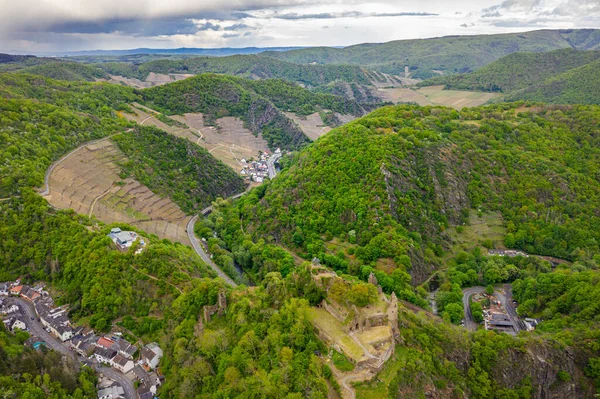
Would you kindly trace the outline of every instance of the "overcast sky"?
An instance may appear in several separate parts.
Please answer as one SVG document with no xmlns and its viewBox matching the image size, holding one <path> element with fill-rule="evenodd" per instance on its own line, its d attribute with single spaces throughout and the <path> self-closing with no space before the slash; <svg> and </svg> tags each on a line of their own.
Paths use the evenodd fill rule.
<svg viewBox="0 0 600 399">
<path fill-rule="evenodd" d="M 342 0 L 0 0 L 0 52 L 34 53 L 38 52 L 104 49 L 204 47 L 342 46 L 366 42 L 382 42 L 399 39 L 425 38 L 448 35 L 514 32 L 548 28 L 600 28 L 600 0 L 460 0 L 448 1 L 382 0 L 376 1 Z"/>
</svg>

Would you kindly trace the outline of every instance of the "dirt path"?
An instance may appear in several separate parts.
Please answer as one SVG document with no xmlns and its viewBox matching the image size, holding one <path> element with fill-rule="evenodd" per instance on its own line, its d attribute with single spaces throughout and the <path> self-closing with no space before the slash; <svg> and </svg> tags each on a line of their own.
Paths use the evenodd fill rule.
<svg viewBox="0 0 600 399">
<path fill-rule="evenodd" d="M 90 209 L 88 213 L 88 217 L 91 219 L 92 217 L 94 208 L 98 200 L 105 196 L 112 190 L 114 186 L 111 186 L 104 192 L 100 195 L 95 198 L 90 206 Z"/>
</svg>

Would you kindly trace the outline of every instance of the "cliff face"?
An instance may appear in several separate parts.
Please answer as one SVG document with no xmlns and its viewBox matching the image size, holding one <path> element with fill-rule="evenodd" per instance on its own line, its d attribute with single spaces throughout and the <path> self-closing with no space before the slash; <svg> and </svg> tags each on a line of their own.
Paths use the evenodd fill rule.
<svg viewBox="0 0 600 399">
<path fill-rule="evenodd" d="M 583 371 L 587 364 L 588 358 L 583 352 L 572 348 L 556 348 L 544 341 L 530 346 L 525 350 L 509 349 L 499 357 L 498 361 L 491 374 L 492 378 L 501 386 L 514 389 L 524 376 L 531 376 L 533 390 L 531 399 L 564 399 L 595 398 L 595 391 L 592 381 L 586 377 Z M 570 378 L 569 382 L 559 379 L 559 371 L 566 378 L 566 372 Z"/>
</svg>

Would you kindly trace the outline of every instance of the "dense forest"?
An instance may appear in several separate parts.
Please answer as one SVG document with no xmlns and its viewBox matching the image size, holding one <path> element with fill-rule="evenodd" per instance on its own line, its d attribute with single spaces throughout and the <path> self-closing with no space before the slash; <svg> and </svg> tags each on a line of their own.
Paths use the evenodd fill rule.
<svg viewBox="0 0 600 399">
<path fill-rule="evenodd" d="M 293 165 L 256 195 L 248 195 L 238 202 L 245 230 L 298 250 L 308 257 L 319 254 L 336 238 L 354 246 L 351 255 L 361 262 L 374 265 L 382 258 L 393 259 L 396 266 L 410 270 L 417 282 L 429 274 L 425 265 L 433 265 L 447 243 L 444 232 L 448 226 L 464 223 L 464 212 L 470 208 L 501 211 L 508 226 L 507 245 L 532 253 L 555 256 L 573 260 L 590 259 L 598 249 L 598 216 L 595 212 L 600 200 L 600 188 L 598 184 L 598 108 L 581 106 L 524 108 L 520 103 L 458 111 L 442 108 L 399 106 L 380 109 L 325 136 L 300 154 Z M 405 264 L 403 256 L 410 256 L 413 264 Z"/>
<path fill-rule="evenodd" d="M 163 86 L 146 89 L 141 92 L 143 99 L 148 106 L 169 115 L 191 112 L 200 112 L 204 114 L 204 120 L 208 123 L 213 123 L 215 119 L 226 116 L 237 116 L 243 119 L 250 130 L 255 133 L 262 131 L 264 137 L 272 148 L 280 147 L 290 149 L 296 149 L 308 143 L 308 139 L 292 120 L 286 117 L 282 111 L 289 111 L 304 115 L 313 113 L 320 109 L 325 109 L 346 114 L 362 115 L 371 107 L 328 94 L 313 93 L 294 84 L 281 80 L 266 80 L 258 82 L 240 78 L 210 74 L 203 74 L 188 79 Z"/>
<path fill-rule="evenodd" d="M 515 53 L 502 58 L 469 74 L 450 75 L 433 78 L 418 84 L 418 86 L 444 85 L 448 89 L 483 91 L 490 91 L 507 93 L 537 85 L 546 80 L 568 71 L 588 64 L 600 58 L 600 51 L 580 51 L 572 49 L 564 49 L 549 52 L 533 53 Z"/>
<path fill-rule="evenodd" d="M 421 82 L 418 86 L 444 85 L 446 89 L 485 91 L 500 92 L 504 93 L 503 100 L 508 101 L 526 100 L 554 104 L 600 104 L 599 90 L 600 86 L 599 74 L 600 68 L 600 51 L 579 51 L 571 49 L 567 49 L 544 53 L 516 53 L 503 58 L 472 73 L 437 77 Z"/>
<path fill-rule="evenodd" d="M 420 39 L 395 41 L 378 44 L 360 44 L 339 49 L 338 48 L 318 47 L 280 52 L 265 52 L 264 55 L 291 62 L 306 64 L 314 62 L 321 64 L 343 64 L 358 65 L 389 74 L 402 74 L 405 66 L 410 66 L 411 76 L 415 78 L 427 79 L 438 75 L 440 71 L 446 74 L 471 72 L 505 56 L 517 52 L 541 52 L 567 48 L 586 50 L 598 49 L 600 45 L 600 30 L 580 29 L 578 30 L 542 30 L 522 33 L 470 36 L 449 36 L 424 40 Z"/>
<path fill-rule="evenodd" d="M 153 127 L 141 127 L 132 132 L 128 132 L 112 137 L 128 160 L 120 165 L 126 174 L 130 175 L 159 195 L 169 197 L 185 212 L 189 214 L 197 213 L 202 209 L 210 205 L 217 197 L 226 198 L 244 191 L 246 187 L 245 181 L 230 168 L 212 156 L 203 148 L 191 143 L 185 139 L 176 137 Z"/>
<path fill-rule="evenodd" d="M 44 349 L 34 350 L 24 345 L 30 336 L 27 332 L 21 331 L 13 334 L 5 330 L 4 324 L 0 322 L 0 395 L 4 398 L 54 398 L 79 399 L 96 397 L 96 375 L 90 368 L 84 367 L 79 371 L 59 353 Z"/>
<path fill-rule="evenodd" d="M 112 63 L 100 63 L 92 65 L 110 74 L 136 78 L 144 80 L 150 72 L 165 74 L 181 73 L 192 74 L 212 73 L 232 75 L 252 79 L 264 79 L 279 78 L 309 86 L 321 86 L 339 80 L 364 84 L 369 84 L 370 80 L 365 72 L 359 66 L 335 65 L 308 65 L 296 64 L 258 55 L 235 55 L 224 57 L 200 57 L 177 60 L 168 59 L 151 61 L 140 64 Z"/>
</svg>

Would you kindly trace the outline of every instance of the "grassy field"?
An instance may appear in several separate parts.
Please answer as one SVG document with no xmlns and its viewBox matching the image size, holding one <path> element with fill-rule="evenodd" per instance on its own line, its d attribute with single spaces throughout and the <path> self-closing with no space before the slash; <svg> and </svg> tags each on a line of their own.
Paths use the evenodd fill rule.
<svg viewBox="0 0 600 399">
<path fill-rule="evenodd" d="M 354 362 L 359 362 L 365 357 L 363 349 L 349 336 L 345 333 L 340 322 L 323 308 L 311 308 L 308 313 L 310 320 L 318 329 L 323 331 L 341 347 L 345 354 L 354 360 Z"/>
<path fill-rule="evenodd" d="M 494 93 L 452 90 L 443 90 L 443 86 L 430 86 L 418 90 L 418 92 L 426 96 L 433 105 L 441 105 L 451 107 L 459 110 L 465 107 L 474 107 L 482 105 L 493 99 L 500 97 L 500 94 Z"/>
<path fill-rule="evenodd" d="M 388 398 L 388 386 L 393 378 L 400 372 L 405 362 L 405 354 L 407 349 L 400 346 L 396 346 L 395 353 L 392 357 L 386 364 L 381 372 L 370 382 L 359 383 L 355 385 L 356 397 L 358 399 L 381 399 Z"/>
<path fill-rule="evenodd" d="M 333 353 L 332 360 L 337 369 L 343 372 L 348 372 L 354 370 L 355 367 L 354 364 L 349 361 L 346 357 L 346 356 L 339 352 L 333 349 Z"/>
<path fill-rule="evenodd" d="M 323 122 L 319 113 L 314 113 L 310 115 L 304 116 L 299 116 L 291 112 L 285 112 L 284 114 L 295 122 L 300 128 L 307 137 L 314 141 L 331 130 L 331 127 L 325 125 Z"/>
<path fill-rule="evenodd" d="M 469 217 L 470 225 L 449 228 L 447 232 L 450 237 L 453 244 L 452 249 L 447 257 L 450 258 L 459 251 L 470 251 L 479 245 L 483 250 L 483 245 L 484 241 L 489 240 L 493 243 L 495 248 L 504 248 L 504 238 L 507 232 L 503 220 L 502 215 L 498 212 L 482 214 L 480 218 L 475 210 L 471 210 Z"/>
</svg>

